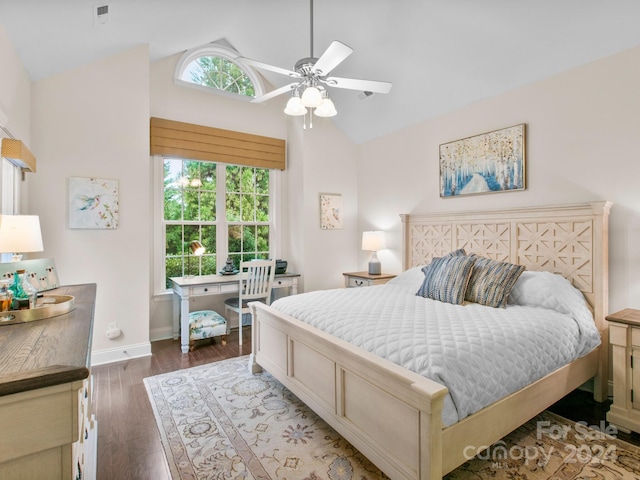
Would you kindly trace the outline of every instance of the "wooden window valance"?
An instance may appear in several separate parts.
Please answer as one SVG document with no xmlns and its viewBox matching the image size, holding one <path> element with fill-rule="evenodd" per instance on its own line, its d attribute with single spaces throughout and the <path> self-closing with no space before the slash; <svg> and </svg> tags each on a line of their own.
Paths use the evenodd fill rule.
<svg viewBox="0 0 640 480">
<path fill-rule="evenodd" d="M 187 123 L 152 117 L 150 124 L 150 149 L 151 155 L 159 155 L 214 162 L 228 163 L 240 165 L 285 170 L 286 140 L 278 139 Z"/>
</svg>

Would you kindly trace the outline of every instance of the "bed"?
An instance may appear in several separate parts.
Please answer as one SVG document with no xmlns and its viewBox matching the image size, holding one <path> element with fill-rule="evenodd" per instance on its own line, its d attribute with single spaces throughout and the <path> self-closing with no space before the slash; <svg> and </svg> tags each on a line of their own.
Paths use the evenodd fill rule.
<svg viewBox="0 0 640 480">
<path fill-rule="evenodd" d="M 562 275 L 583 294 L 591 308 L 602 342 L 594 349 L 526 386 L 452 423 L 442 421 L 450 391 L 441 384 L 327 333 L 283 312 L 262 304 L 252 304 L 253 318 L 251 368 L 254 372 L 264 369 L 271 373 L 388 475 L 394 479 L 438 479 L 468 460 L 470 452 L 476 452 L 498 440 L 585 382 L 593 378 L 594 398 L 602 402 L 606 397 L 608 364 L 607 335 L 604 317 L 607 311 L 607 250 L 609 202 L 595 202 L 587 204 L 541 207 L 495 211 L 416 215 L 402 215 L 404 270 L 428 264 L 434 259 L 460 249 L 497 260 L 525 266 L 528 271 L 544 271 Z"/>
</svg>

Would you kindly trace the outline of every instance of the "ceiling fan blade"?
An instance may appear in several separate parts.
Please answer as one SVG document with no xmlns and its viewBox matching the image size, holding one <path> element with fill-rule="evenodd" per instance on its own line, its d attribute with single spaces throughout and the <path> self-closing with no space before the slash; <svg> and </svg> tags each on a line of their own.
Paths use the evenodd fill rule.
<svg viewBox="0 0 640 480">
<path fill-rule="evenodd" d="M 392 83 L 388 82 L 365 80 L 337 77 L 329 77 L 324 80 L 328 85 L 332 87 L 356 90 L 373 92 L 374 93 L 380 93 L 384 94 L 389 93 L 392 87 Z"/>
<path fill-rule="evenodd" d="M 288 92 L 295 88 L 298 84 L 297 81 L 296 83 L 292 83 L 271 91 L 259 97 L 257 97 L 251 100 L 252 103 L 262 103 L 272 98 L 277 96 Z"/>
<path fill-rule="evenodd" d="M 312 68 L 312 72 L 321 76 L 325 76 L 349 56 L 353 53 L 353 49 L 346 45 L 338 41 L 333 41 L 317 61 Z"/>
<path fill-rule="evenodd" d="M 283 68 L 271 65 L 261 62 L 244 57 L 237 57 L 236 61 L 237 60 L 242 63 L 252 66 L 259 69 L 267 70 L 295 78 L 299 78 L 301 76 L 297 72 Z"/>
</svg>

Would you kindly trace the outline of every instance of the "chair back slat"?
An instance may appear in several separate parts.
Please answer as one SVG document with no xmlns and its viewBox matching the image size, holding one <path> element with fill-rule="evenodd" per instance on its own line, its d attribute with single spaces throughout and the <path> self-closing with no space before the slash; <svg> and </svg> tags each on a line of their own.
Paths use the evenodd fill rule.
<svg viewBox="0 0 640 480">
<path fill-rule="evenodd" d="M 240 267 L 241 272 L 246 271 L 242 276 L 239 299 L 241 306 L 243 302 L 251 300 L 263 299 L 268 304 L 270 304 L 271 291 L 275 273 L 275 260 L 250 260 L 252 261 L 241 262 Z"/>
</svg>

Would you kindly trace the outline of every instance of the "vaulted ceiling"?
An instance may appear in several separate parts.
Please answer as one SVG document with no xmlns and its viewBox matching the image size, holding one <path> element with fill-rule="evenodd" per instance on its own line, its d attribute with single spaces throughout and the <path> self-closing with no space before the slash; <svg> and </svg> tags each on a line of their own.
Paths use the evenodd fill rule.
<svg viewBox="0 0 640 480">
<path fill-rule="evenodd" d="M 332 89 L 332 98 L 339 113 L 332 121 L 358 144 L 480 100 L 525 85 L 640 44 L 640 1 L 630 0 L 314 0 L 314 53 L 318 57 L 334 39 L 351 46 L 355 52 L 332 72 L 337 76 L 389 81 L 394 84 L 390 94 L 359 99 L 356 91 Z M 290 69 L 298 59 L 310 56 L 309 0 L 42 0 L 0 0 L 0 19 L 33 82 L 141 44 L 149 44 L 151 62 L 223 38 L 245 57 Z M 94 23 L 96 6 L 109 5 L 108 21 L 100 26 Z M 265 78 L 276 87 L 289 83 L 286 77 L 264 71 Z M 286 95 L 269 100 L 285 105 Z"/>
</svg>

